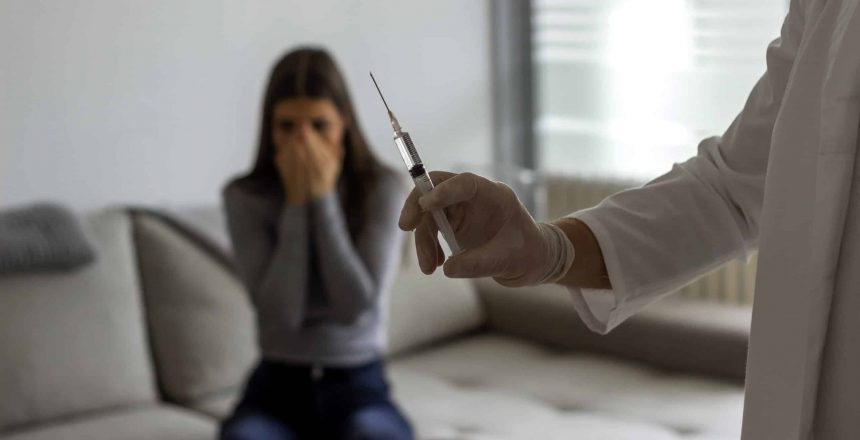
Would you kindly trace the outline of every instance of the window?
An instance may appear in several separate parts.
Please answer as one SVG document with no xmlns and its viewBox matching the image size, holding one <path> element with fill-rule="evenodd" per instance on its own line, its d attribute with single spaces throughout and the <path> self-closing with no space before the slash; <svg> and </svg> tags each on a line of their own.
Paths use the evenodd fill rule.
<svg viewBox="0 0 860 440">
<path fill-rule="evenodd" d="M 777 36 L 788 6 L 785 0 L 535 0 L 532 4 L 532 44 L 536 100 L 535 129 L 540 167 L 547 171 L 645 180 L 663 174 L 675 162 L 682 161 L 695 153 L 698 142 L 708 136 L 721 134 L 741 108 L 751 88 L 764 71 L 766 45 Z"/>
</svg>

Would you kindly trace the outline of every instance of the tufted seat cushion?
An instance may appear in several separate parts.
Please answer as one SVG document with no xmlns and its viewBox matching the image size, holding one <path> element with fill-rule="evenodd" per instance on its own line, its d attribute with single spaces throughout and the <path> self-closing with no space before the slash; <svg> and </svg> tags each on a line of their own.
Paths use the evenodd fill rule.
<svg viewBox="0 0 860 440">
<path fill-rule="evenodd" d="M 101 414 L 78 417 L 55 424 L 48 424 L 2 438 L 7 440 L 207 440 L 215 438 L 216 426 L 212 421 L 201 415 L 176 407 L 161 405 L 157 406 L 147 406 Z"/>
<path fill-rule="evenodd" d="M 573 438 L 659 440 L 726 440 L 739 438 L 743 401 L 743 386 L 735 383 L 668 373 L 641 365 L 598 356 L 586 352 L 554 351 L 528 341 L 495 333 L 484 333 L 394 362 L 388 367 L 396 399 L 414 423 L 421 439 L 568 439 Z"/>
</svg>

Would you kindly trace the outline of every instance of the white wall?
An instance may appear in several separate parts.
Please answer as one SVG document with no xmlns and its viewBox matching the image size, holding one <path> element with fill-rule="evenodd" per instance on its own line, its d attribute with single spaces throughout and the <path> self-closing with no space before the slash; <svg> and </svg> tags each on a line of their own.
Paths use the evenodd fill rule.
<svg viewBox="0 0 860 440">
<path fill-rule="evenodd" d="M 395 112 L 413 136 L 430 168 L 445 168 L 464 163 L 480 164 L 489 161 L 491 140 L 489 6 L 487 1 L 436 0 L 430 1 L 366 0 L 359 2 L 327 0 L 301 1 L 247 0 L 67 1 L 1 0 L 0 9 L 0 205 L 6 206 L 41 199 L 61 200 L 83 210 L 113 203 L 194 204 L 217 202 L 220 186 L 228 177 L 249 167 L 257 137 L 260 101 L 266 77 L 274 60 L 297 43 L 319 43 L 329 48 L 344 69 L 362 122 L 380 158 L 401 168 L 384 111 L 367 74 L 372 69 Z"/>
</svg>

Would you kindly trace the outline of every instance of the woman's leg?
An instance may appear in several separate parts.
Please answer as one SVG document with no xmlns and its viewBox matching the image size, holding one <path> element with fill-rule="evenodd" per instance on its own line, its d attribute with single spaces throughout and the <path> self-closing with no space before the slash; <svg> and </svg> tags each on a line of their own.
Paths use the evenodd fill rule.
<svg viewBox="0 0 860 440">
<path fill-rule="evenodd" d="M 315 386 L 315 392 L 319 397 L 320 407 L 320 415 L 331 432 L 325 437 L 349 440 L 410 440 L 414 437 L 409 422 L 390 400 L 388 383 L 385 378 L 384 367 L 380 360 L 363 366 L 350 369 L 345 373 L 336 372 L 330 375 L 325 375 Z"/>
<path fill-rule="evenodd" d="M 289 382 L 290 377 L 276 364 L 263 361 L 254 370 L 248 381 L 242 399 L 236 407 L 233 414 L 222 424 L 220 436 L 220 440 L 297 440 L 293 427 L 289 426 L 282 414 L 282 410 L 291 406 L 286 397 L 290 394 L 281 392 Z"/>
<path fill-rule="evenodd" d="M 220 440 L 298 440 L 294 433 L 283 421 L 264 411 L 245 410 L 234 414 L 222 426 L 220 436 Z"/>
<path fill-rule="evenodd" d="M 390 403 L 384 404 L 369 405 L 359 408 L 348 417 L 343 427 L 343 439 L 348 440 L 411 440 L 414 436 L 409 424 L 397 408 Z"/>
</svg>

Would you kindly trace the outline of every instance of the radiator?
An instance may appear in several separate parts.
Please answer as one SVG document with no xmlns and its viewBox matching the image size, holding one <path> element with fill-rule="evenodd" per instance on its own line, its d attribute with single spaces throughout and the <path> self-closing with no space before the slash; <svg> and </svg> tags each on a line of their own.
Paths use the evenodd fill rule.
<svg viewBox="0 0 860 440">
<path fill-rule="evenodd" d="M 545 218 L 558 218 L 573 212 L 596 205 L 607 196 L 622 190 L 639 186 L 640 182 L 576 176 L 548 174 L 543 176 L 544 205 L 546 213 Z M 691 299 L 743 305 L 752 305 L 756 267 L 756 256 L 754 255 L 748 260 L 737 260 L 729 262 L 718 269 L 703 276 L 679 291 L 678 295 Z"/>
</svg>

